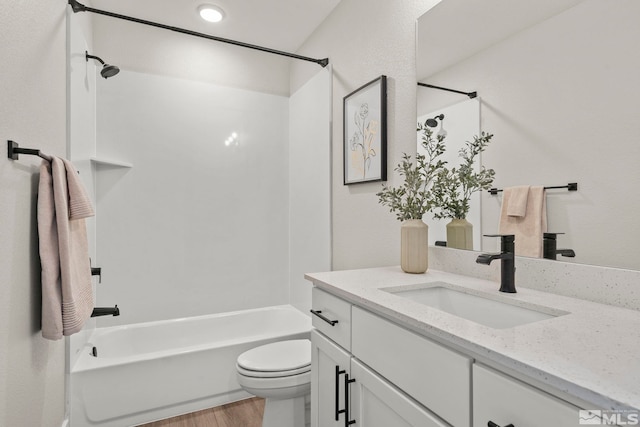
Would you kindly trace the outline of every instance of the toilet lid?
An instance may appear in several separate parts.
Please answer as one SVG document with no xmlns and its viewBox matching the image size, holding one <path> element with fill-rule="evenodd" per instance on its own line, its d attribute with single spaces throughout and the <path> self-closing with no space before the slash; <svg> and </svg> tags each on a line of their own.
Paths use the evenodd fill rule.
<svg viewBox="0 0 640 427">
<path fill-rule="evenodd" d="M 297 370 L 309 366 L 311 362 L 311 342 L 307 339 L 295 340 L 282 341 L 268 344 L 254 348 L 243 353 L 238 357 L 237 362 L 238 366 L 251 371 L 268 372 L 276 372 Z"/>
</svg>

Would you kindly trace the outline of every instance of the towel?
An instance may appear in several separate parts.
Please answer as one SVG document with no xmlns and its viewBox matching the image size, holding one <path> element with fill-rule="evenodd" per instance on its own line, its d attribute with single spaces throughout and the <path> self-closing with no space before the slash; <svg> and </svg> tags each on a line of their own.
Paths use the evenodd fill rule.
<svg viewBox="0 0 640 427">
<path fill-rule="evenodd" d="M 530 186 L 519 186 L 517 187 L 511 187 L 504 190 L 505 198 L 503 198 L 503 204 L 506 203 L 507 215 L 514 217 L 525 217 Z"/>
<path fill-rule="evenodd" d="M 69 161 L 53 157 L 51 162 L 43 161 L 40 167 L 40 175 L 37 212 L 40 257 L 42 270 L 42 334 L 44 338 L 56 340 L 80 331 L 93 311 L 93 293 L 86 227 L 84 218 L 95 215 L 93 209 L 75 168 Z"/>
<path fill-rule="evenodd" d="M 515 204 L 518 208 L 514 209 L 514 213 L 520 213 L 522 204 L 521 193 L 522 187 L 504 188 L 503 197 L 500 219 L 499 230 L 500 234 L 515 234 L 515 251 L 516 255 L 542 258 L 542 243 L 543 233 L 547 231 L 546 194 L 543 186 L 532 186 L 528 188 L 525 204 L 524 216 L 515 216 L 509 215 L 509 207 L 512 203 L 512 196 L 514 196 Z"/>
</svg>

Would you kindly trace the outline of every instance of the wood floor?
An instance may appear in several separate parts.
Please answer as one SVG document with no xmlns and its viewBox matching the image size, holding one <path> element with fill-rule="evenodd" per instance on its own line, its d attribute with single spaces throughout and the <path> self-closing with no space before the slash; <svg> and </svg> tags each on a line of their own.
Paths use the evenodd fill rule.
<svg viewBox="0 0 640 427">
<path fill-rule="evenodd" d="M 262 420 L 264 409 L 264 399 L 258 398 L 252 398 L 225 405 L 172 418 L 141 425 L 140 427 L 261 427 Z"/>
</svg>

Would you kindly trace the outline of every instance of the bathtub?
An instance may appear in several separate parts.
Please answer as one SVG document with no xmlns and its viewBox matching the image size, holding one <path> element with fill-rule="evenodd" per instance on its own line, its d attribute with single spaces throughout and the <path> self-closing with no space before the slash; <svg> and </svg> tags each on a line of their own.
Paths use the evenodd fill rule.
<svg viewBox="0 0 640 427">
<path fill-rule="evenodd" d="M 251 396 L 239 387 L 236 378 L 235 364 L 238 355 L 253 347 L 271 342 L 289 339 L 308 338 L 312 323 L 309 317 L 291 306 L 284 305 L 235 312 L 96 329 L 71 371 L 70 427 L 100 426 L 105 427 L 117 427 L 132 426 L 236 401 Z M 97 358 L 91 354 L 94 345 L 97 351 Z"/>
</svg>

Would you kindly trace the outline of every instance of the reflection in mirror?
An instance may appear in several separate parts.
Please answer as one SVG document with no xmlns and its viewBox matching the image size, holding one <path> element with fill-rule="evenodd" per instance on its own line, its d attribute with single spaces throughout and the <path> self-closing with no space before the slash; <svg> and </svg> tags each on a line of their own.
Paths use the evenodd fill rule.
<svg viewBox="0 0 640 427">
<path fill-rule="evenodd" d="M 565 233 L 557 236 L 557 247 L 574 249 L 575 258 L 557 257 L 562 261 L 635 269 L 640 269 L 636 246 L 640 236 L 637 214 L 640 209 L 640 168 L 637 163 L 640 158 L 640 108 L 637 101 L 640 97 L 640 58 L 631 47 L 640 40 L 640 27 L 637 23 L 640 7 L 638 0 L 543 0 L 538 2 L 491 0 L 476 2 L 469 0 L 447 0 L 440 3 L 418 19 L 417 79 L 421 82 L 464 90 L 475 90 L 482 98 L 481 129 L 496 135 L 482 158 L 482 165 L 496 170 L 495 188 L 504 188 L 522 185 L 554 186 L 574 182 L 579 184 L 579 191 L 551 190 L 546 192 L 549 233 Z M 417 88 L 419 117 L 439 111 L 465 96 Z M 481 227 L 484 234 L 497 233 L 502 195 L 481 194 Z M 482 251 L 496 250 L 495 240 L 482 239 Z"/>
<path fill-rule="evenodd" d="M 465 141 L 472 141 L 474 136 L 480 134 L 480 103 L 478 98 L 464 101 L 418 116 L 417 122 L 432 126 L 434 134 L 445 135 L 445 141 L 446 151 L 440 159 L 446 161 L 449 167 L 460 164 L 458 153 L 460 149 L 464 147 Z M 480 193 L 475 193 L 471 196 L 469 213 L 466 218 L 473 227 L 473 250 L 481 250 L 481 236 Z M 429 227 L 429 244 L 434 245 L 436 241 L 447 241 L 446 225 L 451 219 L 435 219 L 431 213 L 426 213 L 422 219 Z M 417 153 L 427 155 L 426 151 L 421 143 L 421 133 L 418 131 Z M 430 89 L 422 89 L 417 90 L 430 91 Z M 476 170 L 480 169 L 477 164 Z"/>
</svg>

